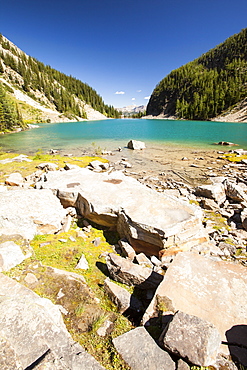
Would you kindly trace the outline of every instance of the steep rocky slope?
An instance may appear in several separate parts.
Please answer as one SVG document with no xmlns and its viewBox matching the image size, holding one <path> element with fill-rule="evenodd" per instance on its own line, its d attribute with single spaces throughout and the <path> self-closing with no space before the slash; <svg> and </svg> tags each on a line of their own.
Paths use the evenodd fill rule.
<svg viewBox="0 0 247 370">
<path fill-rule="evenodd" d="M 27 55 L 5 37 L 0 34 L 0 84 L 8 96 L 8 103 L 13 106 L 17 107 L 24 121 L 31 122 L 53 122 L 74 121 L 86 119 L 92 120 L 97 119 L 103 119 L 118 116 L 118 112 L 113 107 L 105 105 L 101 97 L 91 87 L 72 77 L 55 70 L 50 67 Z"/>
</svg>

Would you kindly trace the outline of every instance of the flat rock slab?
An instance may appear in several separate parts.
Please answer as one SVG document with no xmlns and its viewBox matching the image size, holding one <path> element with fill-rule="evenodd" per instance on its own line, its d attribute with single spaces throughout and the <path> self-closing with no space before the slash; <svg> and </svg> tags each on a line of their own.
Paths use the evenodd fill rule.
<svg viewBox="0 0 247 370">
<path fill-rule="evenodd" d="M 95 173 L 87 169 L 82 168 L 63 172 L 59 171 L 51 172 L 45 174 L 43 180 L 36 185 L 42 188 L 49 188 L 56 191 L 58 196 L 63 204 L 67 206 L 76 206 L 80 213 L 87 218 L 101 225 L 110 226 L 117 226 L 120 237 L 126 237 L 133 246 L 133 240 L 139 240 L 151 245 L 155 245 L 159 249 L 163 248 L 165 239 L 171 236 L 176 236 L 176 243 L 184 242 L 186 240 L 194 238 L 195 234 L 202 229 L 201 222 L 202 214 L 200 208 L 191 205 L 187 202 L 161 194 L 153 190 L 148 188 L 134 179 L 126 176 L 121 172 L 118 171 L 110 173 Z"/>
<path fill-rule="evenodd" d="M 157 315 L 156 308 L 157 297 L 165 299 L 169 304 L 168 309 L 174 312 L 180 310 L 190 315 L 196 316 L 212 323 L 218 330 L 221 336 L 221 341 L 238 342 L 247 346 L 247 269 L 239 264 L 235 264 L 222 261 L 216 262 L 208 258 L 203 257 L 198 254 L 190 252 L 184 252 L 178 254 L 166 272 L 164 279 L 156 290 L 156 294 L 146 312 L 143 319 L 143 323 L 147 323 L 149 319 Z M 247 364 L 247 349 L 240 349 L 241 354 L 241 360 Z M 229 353 L 227 345 L 221 346 L 221 351 Z M 230 347 L 231 354 L 236 354 L 236 347 Z"/>
<path fill-rule="evenodd" d="M 53 354 L 49 368 L 51 368 L 55 358 L 59 365 L 58 369 L 69 369 L 73 370 L 82 369 L 103 370 L 104 368 L 77 343 L 73 341 L 64 324 L 62 318 L 59 308 L 47 299 L 41 298 L 32 291 L 2 274 L 0 274 L 0 345 L 1 343 L 0 355 L 0 369 L 7 368 L 11 363 L 13 369 L 25 369 L 30 366 L 32 368 L 35 361 L 46 355 Z"/>
<path fill-rule="evenodd" d="M 132 370 L 175 370 L 175 364 L 167 352 L 163 351 L 155 342 L 151 336 L 148 333 L 144 327 L 138 327 L 112 340 L 115 347 L 119 353 Z"/>
<path fill-rule="evenodd" d="M 66 214 L 66 210 L 62 206 L 58 198 L 48 189 L 42 190 L 28 189 L 26 190 L 13 190 L 0 193 L 0 235 L 7 235 L 18 234 L 27 239 L 32 239 L 36 234 L 51 233 L 58 232 L 61 228 L 61 223 Z"/>
</svg>

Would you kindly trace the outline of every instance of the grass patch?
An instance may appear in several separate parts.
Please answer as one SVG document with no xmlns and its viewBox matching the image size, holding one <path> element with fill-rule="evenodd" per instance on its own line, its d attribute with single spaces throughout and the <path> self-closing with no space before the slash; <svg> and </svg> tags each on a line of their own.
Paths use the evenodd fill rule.
<svg viewBox="0 0 247 370">
<path fill-rule="evenodd" d="M 221 157 L 224 159 L 226 159 L 231 162 L 237 162 L 237 163 L 242 161 L 243 159 L 247 159 L 247 155 L 237 155 L 237 153 L 226 153 Z"/>
<path fill-rule="evenodd" d="M 45 154 L 39 149 L 36 154 L 28 157 L 33 162 L 13 162 L 4 164 L 0 163 L 0 182 L 4 182 L 6 177 L 12 173 L 17 172 L 21 173 L 23 177 L 30 175 L 36 171 L 39 164 L 45 162 L 49 162 L 57 164 L 59 168 L 64 168 L 66 163 L 77 165 L 80 167 L 85 167 L 93 160 L 99 160 L 102 162 L 109 162 L 105 158 L 87 156 L 77 157 L 71 157 L 56 155 Z M 0 152 L 0 161 L 8 158 L 12 159 L 20 154 L 14 153 L 8 153 Z"/>
</svg>

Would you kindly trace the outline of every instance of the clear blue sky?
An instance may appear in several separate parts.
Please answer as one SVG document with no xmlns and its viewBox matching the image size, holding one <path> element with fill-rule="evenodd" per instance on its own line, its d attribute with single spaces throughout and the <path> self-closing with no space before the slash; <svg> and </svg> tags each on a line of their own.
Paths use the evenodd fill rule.
<svg viewBox="0 0 247 370">
<path fill-rule="evenodd" d="M 101 95 L 105 103 L 119 107 L 133 104 L 138 105 L 147 104 L 148 99 L 157 83 L 171 71 L 196 58 L 247 26 L 247 0 L 241 0 L 65 0 L 2 0 L 0 8 L 0 32 L 28 54 L 60 71 L 73 76 L 87 83 Z"/>
</svg>

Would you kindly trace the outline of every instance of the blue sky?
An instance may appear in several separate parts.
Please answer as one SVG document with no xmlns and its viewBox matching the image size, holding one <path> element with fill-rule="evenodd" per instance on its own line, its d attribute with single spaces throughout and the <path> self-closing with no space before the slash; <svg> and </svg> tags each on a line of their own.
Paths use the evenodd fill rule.
<svg viewBox="0 0 247 370">
<path fill-rule="evenodd" d="M 44 0 L 40 1 L 30 0 L 2 0 L 0 10 L 0 32 L 28 54 L 60 71 L 73 76 L 87 83 L 101 95 L 105 103 L 119 107 L 133 104 L 138 105 L 147 104 L 148 99 L 157 83 L 171 71 L 196 58 L 247 26 L 247 0 L 106 0 Z"/>
</svg>

